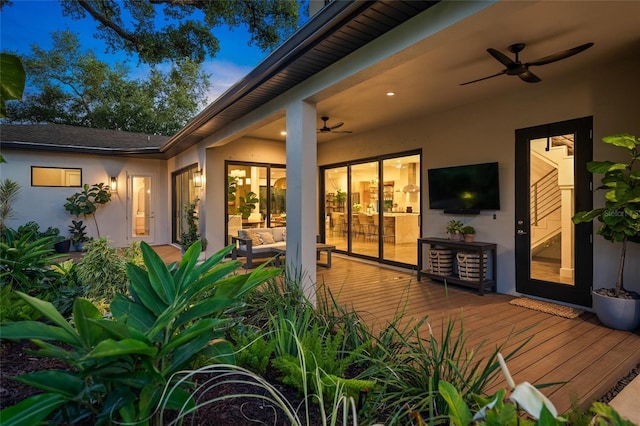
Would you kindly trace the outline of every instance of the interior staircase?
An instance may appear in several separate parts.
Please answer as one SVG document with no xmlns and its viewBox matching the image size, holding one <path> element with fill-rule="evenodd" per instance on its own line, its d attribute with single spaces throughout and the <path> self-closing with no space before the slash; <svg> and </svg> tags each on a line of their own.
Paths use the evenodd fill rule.
<svg viewBox="0 0 640 426">
<path fill-rule="evenodd" d="M 550 146 L 546 143 L 532 144 L 532 154 L 531 165 L 533 173 L 539 177 L 531 186 L 530 190 L 531 198 L 531 248 L 533 256 L 548 257 L 556 257 L 560 249 L 561 237 L 561 192 L 558 183 L 559 168 L 565 159 L 573 157 L 567 145 Z"/>
</svg>

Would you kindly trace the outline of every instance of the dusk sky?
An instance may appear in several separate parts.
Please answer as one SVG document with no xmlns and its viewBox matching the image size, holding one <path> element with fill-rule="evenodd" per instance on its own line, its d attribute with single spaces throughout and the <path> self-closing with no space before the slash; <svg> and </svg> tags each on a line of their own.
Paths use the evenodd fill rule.
<svg viewBox="0 0 640 426">
<path fill-rule="evenodd" d="M 45 49 L 51 48 L 50 32 L 68 29 L 79 35 L 82 50 L 92 49 L 102 61 L 109 63 L 124 61 L 136 77 L 146 72 L 146 66 L 139 66 L 137 58 L 105 53 L 105 44 L 100 40 L 95 38 L 97 23 L 92 19 L 75 20 L 63 16 L 60 4 L 54 0 L 14 0 L 12 6 L 5 6 L 0 13 L 0 51 L 22 54 L 30 53 L 32 44 L 36 44 Z M 204 65 L 204 71 L 211 75 L 210 80 L 212 87 L 208 100 L 212 101 L 245 75 L 268 55 L 255 46 L 248 46 L 249 35 L 239 27 L 233 33 L 224 25 L 213 32 L 220 41 L 220 50 L 213 60 L 208 60 Z"/>
</svg>

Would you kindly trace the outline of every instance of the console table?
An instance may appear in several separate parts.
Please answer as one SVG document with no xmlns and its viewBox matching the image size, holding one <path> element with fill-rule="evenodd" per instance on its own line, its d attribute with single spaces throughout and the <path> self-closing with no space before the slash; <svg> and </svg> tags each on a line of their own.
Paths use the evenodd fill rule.
<svg viewBox="0 0 640 426">
<path fill-rule="evenodd" d="M 484 295 L 485 289 L 495 290 L 496 280 L 496 244 L 484 242 L 470 242 L 456 241 L 444 238 L 419 238 L 417 246 L 418 253 L 417 257 L 418 261 L 417 280 L 420 281 L 422 276 L 430 278 L 434 280 L 446 280 L 447 282 L 475 288 L 478 290 L 480 295 Z M 451 250 L 455 260 L 455 254 L 459 252 L 476 253 L 479 257 L 479 277 L 475 280 L 464 280 L 455 275 L 455 268 L 453 268 L 452 275 L 442 275 L 434 274 L 427 270 L 423 266 L 423 245 L 428 244 L 432 248 L 442 248 Z M 485 274 L 483 264 L 485 253 L 491 260 L 487 259 L 487 273 Z M 491 265 L 490 271 L 489 264 Z"/>
</svg>

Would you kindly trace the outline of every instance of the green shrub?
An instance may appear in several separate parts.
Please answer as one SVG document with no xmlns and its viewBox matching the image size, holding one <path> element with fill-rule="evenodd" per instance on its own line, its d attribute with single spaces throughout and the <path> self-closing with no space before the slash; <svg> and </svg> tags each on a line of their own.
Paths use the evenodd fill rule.
<svg viewBox="0 0 640 426">
<path fill-rule="evenodd" d="M 192 365 L 205 349 L 209 355 L 211 363 L 233 363 L 232 347 L 224 338 L 225 330 L 236 321 L 228 316 L 230 309 L 240 303 L 247 292 L 279 273 L 278 269 L 257 268 L 250 274 L 232 275 L 241 265 L 238 261 L 221 262 L 232 251 L 232 246 L 227 247 L 196 266 L 202 248 L 198 242 L 186 252 L 178 268 L 175 264 L 167 266 L 147 243 L 141 243 L 146 270 L 133 264 L 127 264 L 127 273 L 130 280 L 129 297 L 119 293 L 111 304 L 113 320 L 105 319 L 90 301 L 79 298 L 74 301 L 72 322 L 66 321 L 50 303 L 19 293 L 22 298 L 45 316 L 52 325 L 30 321 L 0 325 L 0 335 L 9 340 L 31 339 L 40 349 L 37 355 L 62 359 L 73 368 L 69 371 L 43 371 L 22 375 L 17 379 L 44 391 L 0 412 L 0 417 L 9 424 L 19 421 L 25 424 L 36 424 L 48 418 L 54 423 L 71 424 L 90 420 L 93 424 L 126 422 L 160 424 L 161 409 L 187 409 L 194 406 L 188 381 L 178 381 L 176 374 Z M 47 341 L 65 343 L 66 350 Z"/>
<path fill-rule="evenodd" d="M 18 235 L 8 231 L 4 233 L 7 237 L 7 241 L 0 241 L 0 283 L 33 295 L 41 294 L 42 287 L 52 280 L 56 280 L 60 275 L 50 268 L 60 256 L 54 253 L 52 241 L 55 237 L 46 237 L 34 240 L 31 230 L 18 237 Z"/>
<path fill-rule="evenodd" d="M 36 320 L 41 316 L 39 312 L 28 304 L 14 292 L 10 286 L 2 286 L 0 289 L 0 323 L 4 323 L 18 321 L 25 321 Z"/>
<path fill-rule="evenodd" d="M 261 374 L 265 373 L 270 360 L 274 352 L 276 341 L 265 336 L 258 329 L 252 328 L 236 327 L 233 331 L 233 336 L 236 360 L 236 364 L 241 367 L 244 367 L 256 373 Z M 242 328 L 242 331 L 238 330 Z"/>
<path fill-rule="evenodd" d="M 86 246 L 86 252 L 77 265 L 77 276 L 80 283 L 86 288 L 86 297 L 92 300 L 99 301 L 109 301 L 113 299 L 117 293 L 126 293 L 129 280 L 126 271 L 126 260 L 119 254 L 118 249 L 109 246 L 107 239 L 103 237 L 88 242 Z"/>
</svg>

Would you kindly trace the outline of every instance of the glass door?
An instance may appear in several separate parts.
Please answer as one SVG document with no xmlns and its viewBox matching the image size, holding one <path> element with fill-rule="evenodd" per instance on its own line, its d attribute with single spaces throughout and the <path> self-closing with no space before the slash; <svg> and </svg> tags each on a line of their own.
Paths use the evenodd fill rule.
<svg viewBox="0 0 640 426">
<path fill-rule="evenodd" d="M 152 196 L 153 194 L 152 177 L 148 175 L 129 175 L 129 195 L 128 199 L 129 203 L 129 237 L 131 241 L 144 241 L 150 244 L 154 242 L 155 215 Z"/>
<path fill-rule="evenodd" d="M 420 168 L 421 153 L 417 152 L 406 155 L 389 156 L 325 168 L 321 170 L 324 180 L 321 186 L 324 191 L 324 235 L 326 243 L 336 246 L 336 249 L 353 255 L 375 259 L 387 263 L 403 265 L 417 265 L 417 240 L 420 235 L 420 211 L 421 201 L 420 186 L 421 179 Z"/>
<path fill-rule="evenodd" d="M 350 224 L 347 205 L 348 189 L 347 179 L 348 175 L 348 168 L 345 166 L 326 169 L 324 173 L 325 200 L 324 204 L 325 212 L 325 240 L 327 244 L 335 245 L 338 250 L 348 252 L 348 235 Z"/>
<path fill-rule="evenodd" d="M 516 228 L 516 291 L 523 293 L 584 306 L 590 306 L 590 290 L 592 278 L 591 224 L 574 225 L 571 220 L 576 211 L 590 209 L 592 200 L 590 186 L 591 179 L 586 170 L 586 163 L 591 160 L 592 147 L 591 136 L 591 117 L 516 131 Z M 579 268 L 576 263 L 576 259 L 581 259 Z"/>
<path fill-rule="evenodd" d="M 184 212 L 186 207 L 193 203 L 198 197 L 198 188 L 195 183 L 195 177 L 198 170 L 197 163 L 184 169 L 178 170 L 172 174 L 172 242 L 180 244 L 181 234 L 188 231 L 188 226 Z"/>
<path fill-rule="evenodd" d="M 417 240 L 420 236 L 420 214 L 421 200 L 420 185 L 421 179 L 420 154 L 386 159 L 383 162 L 382 209 L 381 231 L 384 259 L 389 261 L 407 263 L 417 265 Z"/>
<path fill-rule="evenodd" d="M 378 161 L 351 165 L 350 170 L 350 183 L 351 206 L 350 225 L 351 247 L 352 253 L 375 258 L 379 257 L 379 200 L 379 176 Z"/>
<path fill-rule="evenodd" d="M 227 180 L 226 184 L 227 198 L 227 227 L 228 243 L 230 243 L 230 235 L 238 235 L 238 230 L 249 228 L 278 227 L 286 226 L 286 191 L 287 187 L 286 168 L 280 165 L 276 165 L 249 163 L 235 163 L 227 162 L 226 167 Z"/>
</svg>

